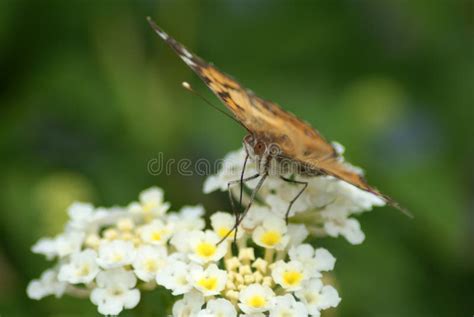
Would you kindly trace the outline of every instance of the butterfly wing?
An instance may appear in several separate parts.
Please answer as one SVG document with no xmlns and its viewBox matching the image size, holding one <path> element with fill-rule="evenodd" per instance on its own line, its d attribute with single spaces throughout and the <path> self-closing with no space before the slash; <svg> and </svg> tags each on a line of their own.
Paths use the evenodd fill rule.
<svg viewBox="0 0 474 317">
<path fill-rule="evenodd" d="M 249 121 L 254 113 L 246 114 L 250 108 L 250 100 L 248 94 L 245 93 L 245 89 L 236 81 L 229 76 L 221 72 L 211 64 L 205 61 L 196 55 L 191 53 L 181 44 L 167 34 L 148 17 L 148 22 L 155 31 L 196 74 L 202 79 L 215 95 L 223 102 L 236 118 L 240 122 L 249 130 L 251 125 Z"/>
<path fill-rule="evenodd" d="M 320 136 L 318 132 L 292 114 L 285 111 L 273 102 L 267 101 L 257 96 L 252 92 L 244 87 L 230 76 L 220 71 L 213 65 L 192 53 L 166 33 L 149 18 L 149 23 L 155 31 L 177 54 L 205 83 L 211 90 L 226 106 L 243 126 L 252 133 L 273 140 L 278 143 L 284 155 L 290 155 L 296 152 L 303 152 L 307 148 L 315 157 L 323 157 L 336 155 L 334 148 Z"/>
<path fill-rule="evenodd" d="M 181 44 L 167 34 L 148 17 L 149 23 L 155 31 L 177 54 L 206 84 L 211 90 L 226 106 L 240 123 L 251 133 L 260 138 L 268 140 L 278 145 L 282 156 L 295 161 L 306 167 L 320 172 L 324 174 L 333 176 L 366 191 L 373 193 L 385 200 L 389 204 L 402 210 L 398 204 L 389 197 L 381 193 L 367 183 L 361 175 L 341 163 L 338 154 L 332 145 L 328 142 L 312 127 L 292 114 L 284 110 L 275 103 L 262 99 L 244 87 L 230 76 L 220 71 L 213 65 L 208 63 L 201 58 L 191 53 Z"/>
</svg>

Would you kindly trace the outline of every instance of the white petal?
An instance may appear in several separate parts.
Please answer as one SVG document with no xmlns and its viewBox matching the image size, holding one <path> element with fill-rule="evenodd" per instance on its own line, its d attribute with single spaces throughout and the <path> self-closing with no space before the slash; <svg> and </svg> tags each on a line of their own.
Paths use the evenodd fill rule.
<svg viewBox="0 0 474 317">
<path fill-rule="evenodd" d="M 290 238 L 288 245 L 289 246 L 295 246 L 300 244 L 308 237 L 309 233 L 304 224 L 289 224 L 288 227 L 288 234 Z"/>
<path fill-rule="evenodd" d="M 329 271 L 334 269 L 335 261 L 336 263 L 336 258 L 327 250 L 323 248 L 318 248 L 315 252 L 315 258 L 317 262 L 317 270 L 320 271 Z"/>
<path fill-rule="evenodd" d="M 355 245 L 360 244 L 365 240 L 365 235 L 361 229 L 360 224 L 356 219 L 351 218 L 347 220 L 346 225 L 343 229 L 341 233 L 350 243 Z"/>
<path fill-rule="evenodd" d="M 206 194 L 210 193 L 219 189 L 223 191 L 227 189 L 227 181 L 224 185 L 224 183 L 218 176 L 214 175 L 211 175 L 205 180 L 203 188 L 203 192 Z"/>
<path fill-rule="evenodd" d="M 329 285 L 327 285 L 322 288 L 321 293 L 321 301 L 319 304 L 323 310 L 331 307 L 337 307 L 341 300 L 337 291 L 335 288 Z"/>
<path fill-rule="evenodd" d="M 98 303 L 98 311 L 103 315 L 112 315 L 114 316 L 119 314 L 123 309 L 123 304 L 119 299 L 110 297 L 106 300 Z"/>
<path fill-rule="evenodd" d="M 164 193 L 162 189 L 160 188 L 155 186 L 141 192 L 139 196 L 140 201 L 145 203 L 149 202 L 158 203 L 158 204 L 162 202 L 163 201 Z"/>
<path fill-rule="evenodd" d="M 134 308 L 139 302 L 140 300 L 140 292 L 136 289 L 134 289 L 127 292 L 124 298 L 123 304 L 125 308 L 130 309 Z"/>
<path fill-rule="evenodd" d="M 93 289 L 90 295 L 90 299 L 93 304 L 97 305 L 104 300 L 105 297 L 106 299 L 106 290 L 102 288 L 96 288 L 94 289 Z"/>
</svg>

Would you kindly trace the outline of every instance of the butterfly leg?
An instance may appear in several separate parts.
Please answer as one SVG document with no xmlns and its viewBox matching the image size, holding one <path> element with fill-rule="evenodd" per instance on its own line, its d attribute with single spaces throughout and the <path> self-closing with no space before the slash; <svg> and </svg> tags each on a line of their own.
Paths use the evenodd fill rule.
<svg viewBox="0 0 474 317">
<path fill-rule="evenodd" d="M 265 174 L 263 174 L 259 181 L 257 185 L 254 189 L 251 195 L 249 203 L 246 207 L 239 218 L 238 223 L 234 224 L 235 228 L 237 228 L 243 220 L 248 212 L 252 205 L 255 200 L 256 196 L 258 192 L 259 191 L 268 175 L 266 172 Z"/>
<path fill-rule="evenodd" d="M 240 179 L 228 182 L 227 186 L 228 190 L 229 198 L 230 201 L 233 214 L 238 218 L 238 214 L 237 213 L 236 208 L 232 194 L 231 190 L 231 186 L 235 184 L 240 183 L 241 185 L 241 194 L 243 189 L 242 189 L 244 182 L 246 182 L 254 179 L 260 176 L 258 173 L 254 175 L 246 178 L 241 177 Z M 242 194 L 241 195 L 240 199 L 240 203 L 241 205 Z"/>
<path fill-rule="evenodd" d="M 227 239 L 227 238 L 233 230 L 234 232 L 234 243 L 236 239 L 238 226 L 239 226 L 245 217 L 253 203 L 255 199 L 258 192 L 262 186 L 264 181 L 268 175 L 266 172 L 265 174 L 263 174 L 254 190 L 252 192 L 249 203 L 246 207 L 244 211 L 242 213 L 240 217 L 236 217 L 236 221 L 232 229 L 228 231 L 226 235 L 218 242 L 218 245 Z M 243 179 L 243 181 L 247 181 L 247 180 L 256 178 L 260 176 L 260 174 L 257 174 L 245 179 Z M 239 180 L 230 182 L 228 183 L 235 183 L 241 181 Z"/>
<path fill-rule="evenodd" d="M 240 207 L 242 205 L 243 189 L 243 182 L 246 165 L 249 157 L 249 155 L 247 152 L 244 161 L 243 167 L 241 172 L 240 183 L 240 192 L 239 203 Z"/>
<path fill-rule="evenodd" d="M 241 187 L 240 188 L 241 192 L 240 197 L 240 204 L 241 206 L 241 202 L 243 193 L 243 186 L 244 182 L 252 180 L 260 176 L 258 173 L 249 177 L 243 178 L 243 171 L 240 179 L 231 181 L 227 184 L 229 199 L 231 204 L 232 212 L 235 217 L 236 221 L 236 224 L 239 220 L 239 213 L 237 212 L 231 190 L 231 186 L 235 184 L 240 183 Z M 228 237 L 228 233 L 224 238 L 223 240 Z M 228 232 L 230 233 L 232 230 Z M 236 237 L 236 232 L 235 235 Z"/>
<path fill-rule="evenodd" d="M 288 220 L 290 211 L 292 206 L 294 203 L 301 195 L 306 189 L 308 185 L 308 182 L 292 180 L 293 179 L 286 178 L 282 176 L 280 176 L 281 179 L 285 181 L 290 183 L 299 184 L 303 185 L 303 187 L 294 198 L 290 201 L 285 217 L 286 224 L 288 224 Z"/>
</svg>

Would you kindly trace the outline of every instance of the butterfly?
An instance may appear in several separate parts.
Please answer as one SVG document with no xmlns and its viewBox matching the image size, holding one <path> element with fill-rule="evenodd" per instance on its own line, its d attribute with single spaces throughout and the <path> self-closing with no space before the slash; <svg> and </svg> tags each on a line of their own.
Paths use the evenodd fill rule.
<svg viewBox="0 0 474 317">
<path fill-rule="evenodd" d="M 204 82 L 209 88 L 224 104 L 231 112 L 233 116 L 249 133 L 243 141 L 247 154 L 240 180 L 229 183 L 229 188 L 232 183 L 240 182 L 241 186 L 240 200 L 242 200 L 242 182 L 261 177 L 251 196 L 250 201 L 240 218 L 240 222 L 248 211 L 258 191 L 265 179 L 275 169 L 285 181 L 303 185 L 302 189 L 290 203 L 286 215 L 287 222 L 291 207 L 306 188 L 309 183 L 284 177 L 282 173 L 293 172 L 299 175 L 308 177 L 322 175 L 332 176 L 365 191 L 372 193 L 384 200 L 387 204 L 410 216 L 412 215 L 394 200 L 368 184 L 362 174 L 344 163 L 336 148 L 317 131 L 308 124 L 274 103 L 263 99 L 257 96 L 230 76 L 222 72 L 214 66 L 191 52 L 161 29 L 152 19 L 148 17 L 148 22 L 154 30 L 175 52 Z M 247 160 L 249 156 L 257 163 L 258 171 L 256 175 L 244 179 L 243 174 Z M 186 88 L 190 89 L 189 84 L 183 84 Z M 229 195 L 232 203 L 232 196 L 229 189 Z"/>
</svg>

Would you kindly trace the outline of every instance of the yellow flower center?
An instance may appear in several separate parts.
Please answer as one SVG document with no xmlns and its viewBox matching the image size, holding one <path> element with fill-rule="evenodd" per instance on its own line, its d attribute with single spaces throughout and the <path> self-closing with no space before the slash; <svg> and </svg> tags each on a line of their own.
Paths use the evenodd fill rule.
<svg viewBox="0 0 474 317">
<path fill-rule="evenodd" d="M 186 276 L 184 275 L 182 275 L 178 277 L 176 281 L 177 281 L 178 285 L 185 286 L 183 285 L 187 285 L 188 281 Z"/>
<path fill-rule="evenodd" d="M 248 305 L 254 308 L 260 308 L 265 306 L 266 305 L 266 301 L 264 297 L 260 295 L 253 295 L 248 301 Z"/>
<path fill-rule="evenodd" d="M 264 244 L 270 246 L 274 246 L 280 242 L 281 240 L 281 234 L 277 231 L 273 231 L 271 230 L 266 232 L 262 235 L 261 240 L 263 243 Z"/>
<path fill-rule="evenodd" d="M 153 232 L 152 232 L 151 236 L 151 240 L 154 241 L 160 241 L 162 239 L 162 235 L 160 231 L 155 231 Z"/>
<path fill-rule="evenodd" d="M 133 221 L 131 219 L 123 218 L 124 219 L 120 219 L 117 223 L 117 227 L 119 230 L 126 231 L 130 231 L 133 229 L 134 225 Z"/>
<path fill-rule="evenodd" d="M 144 212 L 147 213 L 151 212 L 157 205 L 155 202 L 149 202 L 143 205 L 142 206 Z"/>
<path fill-rule="evenodd" d="M 114 255 L 113 253 L 112 260 L 114 262 L 119 262 L 123 260 L 123 254 L 121 253 L 115 253 Z"/>
<path fill-rule="evenodd" d="M 199 256 L 207 258 L 210 257 L 214 255 L 216 251 L 216 246 L 213 244 L 207 242 L 203 242 L 198 245 L 196 250 Z"/>
<path fill-rule="evenodd" d="M 222 238 L 226 236 L 231 230 L 229 228 L 225 227 L 222 227 L 217 230 L 217 234 Z M 230 233 L 229 236 L 231 235 Z"/>
<path fill-rule="evenodd" d="M 157 264 L 155 260 L 151 259 L 147 259 L 145 262 L 145 269 L 149 272 L 155 272 L 157 269 Z"/>
<path fill-rule="evenodd" d="M 279 314 L 280 317 L 293 317 L 294 315 L 294 311 L 290 310 L 286 310 L 288 311 L 282 311 L 280 316 Z"/>
<path fill-rule="evenodd" d="M 103 236 L 107 239 L 109 240 L 113 240 L 117 238 L 118 236 L 118 231 L 114 229 L 110 228 L 108 229 L 107 229 L 103 232 Z"/>
<path fill-rule="evenodd" d="M 304 294 L 304 297 L 307 303 L 313 305 L 317 303 L 319 299 L 319 294 L 318 294 L 314 292 L 308 292 Z"/>
<path fill-rule="evenodd" d="M 110 292 L 113 296 L 119 296 L 123 294 L 123 289 L 119 288 L 113 288 L 115 289 L 111 289 Z"/>
<path fill-rule="evenodd" d="M 203 278 L 200 280 L 199 280 L 197 284 L 203 288 L 207 290 L 214 290 L 217 286 L 217 278 L 213 277 L 208 277 L 210 278 Z"/>
<path fill-rule="evenodd" d="M 78 275 L 83 276 L 85 276 L 89 274 L 90 273 L 90 269 L 89 265 L 85 265 L 81 267 L 78 272 Z"/>
<path fill-rule="evenodd" d="M 283 275 L 283 279 L 286 284 L 290 286 L 294 286 L 299 284 L 302 279 L 303 275 L 302 273 L 295 271 L 291 271 L 287 272 L 284 272 Z"/>
</svg>

